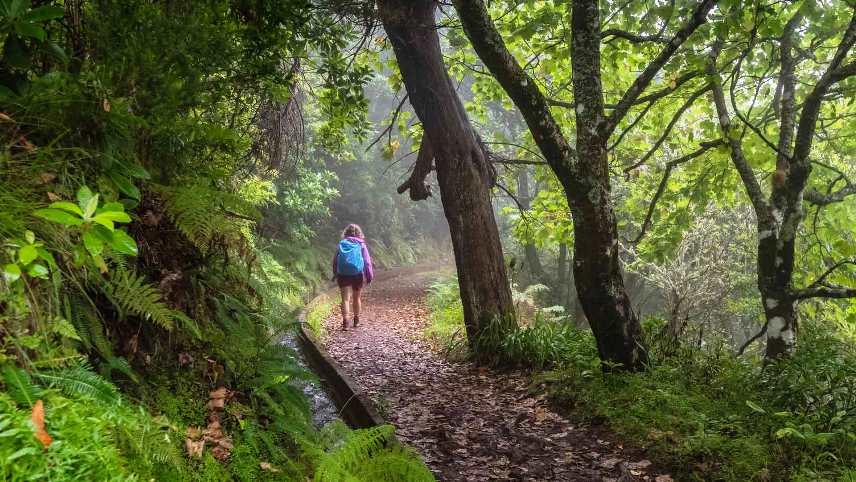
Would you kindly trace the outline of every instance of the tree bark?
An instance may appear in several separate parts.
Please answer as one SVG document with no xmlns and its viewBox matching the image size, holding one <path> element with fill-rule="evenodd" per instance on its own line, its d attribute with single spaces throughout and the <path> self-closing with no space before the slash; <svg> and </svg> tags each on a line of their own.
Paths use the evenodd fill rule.
<svg viewBox="0 0 856 482">
<path fill-rule="evenodd" d="M 503 330 L 514 326 L 514 310 L 501 245 L 490 196 L 494 175 L 485 150 L 471 126 L 464 107 L 455 90 L 444 64 L 434 17 L 436 5 L 435 0 L 379 0 L 377 4 L 383 25 L 393 47 L 409 98 L 432 148 L 443 207 L 449 225 L 455 257 L 468 340 L 472 348 L 485 328 L 492 322 L 498 322 L 497 328 Z"/>
<path fill-rule="evenodd" d="M 602 359 L 619 363 L 630 370 L 640 369 L 647 360 L 640 323 L 625 288 L 619 260 L 617 224 L 610 195 L 607 149 L 608 134 L 604 135 L 601 124 L 605 118 L 600 68 L 600 18 L 597 0 L 575 0 L 571 19 L 573 33 L 572 48 L 573 87 L 576 104 L 577 155 L 579 160 L 576 181 L 582 189 L 569 201 L 574 217 L 575 248 L 574 265 L 574 279 L 578 294 L 598 344 L 598 349 Z"/>
<path fill-rule="evenodd" d="M 802 17 L 798 11 L 787 23 L 780 41 L 780 71 L 775 98 L 774 110 L 779 116 L 779 139 L 776 147 L 776 170 L 771 179 L 770 198 L 765 197 L 760 184 L 743 151 L 741 138 L 732 129 L 730 115 L 716 64 L 723 41 L 719 38 L 712 48 L 707 70 L 712 82 L 713 99 L 722 133 L 730 147 L 732 162 L 739 175 L 756 214 L 758 234 L 757 262 L 758 266 L 758 286 L 765 315 L 767 341 L 765 359 L 769 361 L 788 356 L 794 352 L 798 325 L 796 304 L 799 299 L 813 297 L 856 297 L 856 289 L 829 286 L 827 290 L 815 289 L 815 285 L 823 285 L 823 279 L 833 268 L 807 289 L 795 289 L 793 285 L 796 240 L 804 215 L 804 195 L 812 169 L 809 157 L 823 98 L 834 83 L 856 74 L 856 63 L 843 65 L 848 53 L 856 42 L 856 11 L 828 66 L 803 101 L 801 110 L 797 109 L 795 72 L 797 61 L 793 55 L 798 36 L 798 27 Z"/>
</svg>

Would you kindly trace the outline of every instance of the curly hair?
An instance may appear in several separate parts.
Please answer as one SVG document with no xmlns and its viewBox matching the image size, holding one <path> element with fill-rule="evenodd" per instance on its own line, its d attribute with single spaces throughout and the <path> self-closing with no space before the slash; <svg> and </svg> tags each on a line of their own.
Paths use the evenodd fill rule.
<svg viewBox="0 0 856 482">
<path fill-rule="evenodd" d="M 359 225 L 355 224 L 350 224 L 343 230 L 342 237 L 351 237 L 364 238 L 363 232 Z"/>
</svg>

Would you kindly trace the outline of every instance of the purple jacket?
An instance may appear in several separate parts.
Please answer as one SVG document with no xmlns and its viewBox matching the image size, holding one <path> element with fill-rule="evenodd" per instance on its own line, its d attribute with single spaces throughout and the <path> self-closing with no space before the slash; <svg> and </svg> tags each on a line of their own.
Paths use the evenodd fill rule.
<svg viewBox="0 0 856 482">
<path fill-rule="evenodd" d="M 371 283 L 374 277 L 373 270 L 372 260 L 364 240 L 361 238 L 349 236 L 343 239 L 345 239 L 352 242 L 359 243 L 361 247 L 362 255 L 365 264 L 364 266 L 363 275 L 367 283 Z M 338 256 L 338 249 L 333 258 L 332 263 L 333 273 L 335 277 L 337 275 L 336 271 Z"/>
</svg>

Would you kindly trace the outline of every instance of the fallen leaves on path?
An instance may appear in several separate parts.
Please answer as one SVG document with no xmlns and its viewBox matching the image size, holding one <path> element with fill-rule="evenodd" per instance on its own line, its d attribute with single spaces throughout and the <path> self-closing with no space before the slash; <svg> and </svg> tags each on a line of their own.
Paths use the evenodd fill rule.
<svg viewBox="0 0 856 482">
<path fill-rule="evenodd" d="M 344 332 L 338 331 L 341 321 L 336 311 L 326 322 L 330 334 L 327 349 L 375 402 L 382 415 L 396 426 L 399 439 L 419 452 L 440 481 L 446 481 L 654 481 L 658 474 L 650 473 L 651 461 L 628 459 L 639 455 L 625 450 L 623 446 L 589 427 L 574 424 L 552 411 L 543 395 L 530 393 L 526 376 L 521 373 L 498 373 L 466 363 L 451 363 L 437 355 L 420 336 L 429 318 L 424 299 L 428 276 L 409 274 L 377 282 L 365 293 L 360 328 Z"/>
</svg>

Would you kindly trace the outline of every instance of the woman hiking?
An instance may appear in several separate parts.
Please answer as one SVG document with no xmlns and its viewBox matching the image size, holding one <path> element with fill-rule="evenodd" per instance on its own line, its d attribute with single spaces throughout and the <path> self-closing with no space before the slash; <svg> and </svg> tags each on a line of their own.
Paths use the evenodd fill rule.
<svg viewBox="0 0 856 482">
<path fill-rule="evenodd" d="M 357 224 L 349 224 L 344 230 L 335 255 L 333 259 L 333 277 L 337 282 L 341 295 L 342 330 L 347 332 L 348 324 L 348 309 L 352 304 L 353 310 L 353 327 L 358 327 L 361 304 L 361 294 L 363 287 L 373 281 L 373 268 L 371 258 L 365 243 L 363 232 Z"/>
</svg>

